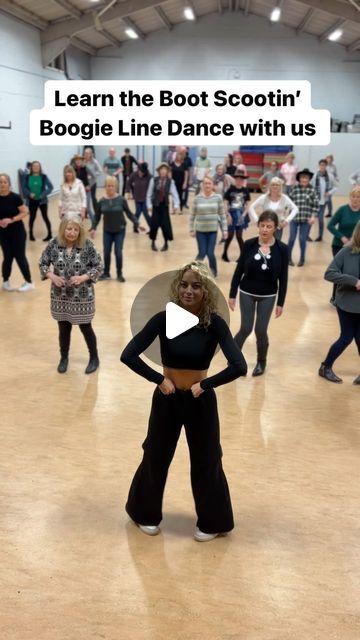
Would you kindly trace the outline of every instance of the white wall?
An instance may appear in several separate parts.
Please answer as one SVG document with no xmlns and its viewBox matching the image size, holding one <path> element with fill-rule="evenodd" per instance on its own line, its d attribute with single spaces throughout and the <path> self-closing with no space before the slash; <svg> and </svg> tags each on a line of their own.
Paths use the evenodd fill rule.
<svg viewBox="0 0 360 640">
<path fill-rule="evenodd" d="M 0 13 L 0 36 L 1 48 L 0 71 L 0 125 L 7 125 L 10 120 L 13 128 L 9 130 L 0 129 L 0 170 L 9 174 L 13 183 L 13 189 L 17 191 L 17 169 L 24 168 L 26 161 L 37 159 L 42 163 L 43 169 L 48 175 L 56 188 L 60 183 L 63 167 L 78 148 L 74 146 L 70 147 L 33 147 L 29 141 L 29 114 L 32 109 L 43 107 L 43 83 L 48 79 L 65 80 L 63 73 L 42 67 L 40 38 L 38 30 L 6 16 Z M 89 79 L 89 56 L 70 48 L 68 54 L 69 76 L 74 79 Z"/>
</svg>

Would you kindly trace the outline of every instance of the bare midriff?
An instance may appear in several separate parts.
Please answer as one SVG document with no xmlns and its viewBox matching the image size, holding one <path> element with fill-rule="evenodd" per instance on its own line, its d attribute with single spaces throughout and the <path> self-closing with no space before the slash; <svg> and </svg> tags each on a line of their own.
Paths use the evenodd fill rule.
<svg viewBox="0 0 360 640">
<path fill-rule="evenodd" d="M 170 379 L 174 384 L 177 389 L 184 390 L 189 390 L 192 385 L 203 380 L 207 377 L 207 370 L 194 370 L 176 369 L 164 367 L 163 372 L 165 377 Z"/>
</svg>

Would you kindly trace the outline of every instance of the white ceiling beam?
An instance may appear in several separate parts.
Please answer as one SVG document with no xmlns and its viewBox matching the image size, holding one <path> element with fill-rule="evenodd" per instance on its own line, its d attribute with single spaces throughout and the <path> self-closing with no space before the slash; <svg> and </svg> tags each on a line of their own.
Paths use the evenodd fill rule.
<svg viewBox="0 0 360 640">
<path fill-rule="evenodd" d="M 315 10 L 311 8 L 312 9 L 309 9 L 304 17 L 296 29 L 296 34 L 298 34 L 304 31 L 310 22 L 312 17 L 315 12 Z"/>
<path fill-rule="evenodd" d="M 70 38 L 64 37 L 49 43 L 43 44 L 41 47 L 42 59 L 43 67 L 46 67 L 57 58 L 60 54 L 64 52 L 70 43 Z"/>
<path fill-rule="evenodd" d="M 245 2 L 244 11 L 244 15 L 247 16 L 249 14 L 250 10 L 250 6 L 251 0 L 246 0 Z"/>
<path fill-rule="evenodd" d="M 74 6 L 67 0 L 53 0 L 53 2 L 67 11 L 68 14 L 77 19 L 81 18 L 82 12 L 79 10 Z"/>
<path fill-rule="evenodd" d="M 359 49 L 360 49 L 360 38 L 359 38 L 348 45 L 347 50 L 351 52 L 356 50 Z"/>
<path fill-rule="evenodd" d="M 171 31 L 173 27 L 173 25 L 172 24 L 163 10 L 160 6 L 155 6 L 154 8 L 157 14 L 164 25 L 168 30 L 169 31 Z"/>
<path fill-rule="evenodd" d="M 319 36 L 319 41 L 321 42 L 325 41 L 332 32 L 343 27 L 345 25 L 346 21 L 346 20 L 339 19 L 334 23 Z"/>
<path fill-rule="evenodd" d="M 46 31 L 42 36 L 43 41 L 46 42 L 59 37 L 66 36 L 72 37 L 79 34 L 83 31 L 93 28 L 93 14 L 86 13 L 79 19 L 71 19 L 58 23 L 49 26 Z M 118 3 L 107 12 L 102 19 L 104 24 L 107 22 L 118 19 L 122 19 L 146 8 L 152 8 L 157 5 L 161 5 L 166 1 L 152 0 L 127 0 L 124 2 Z M 0 3 L 6 1 L 0 0 Z M 9 2 L 7 4 L 14 4 Z"/>
<path fill-rule="evenodd" d="M 345 3 L 339 0 L 296 0 L 299 2 L 311 8 L 323 11 L 329 13 L 338 18 L 342 18 L 344 20 L 354 21 L 355 22 L 360 23 L 360 12 L 359 12 L 349 4 L 345 4 Z"/>
<path fill-rule="evenodd" d="M 196 11 L 195 12 L 195 7 L 192 0 L 185 0 L 185 4 L 190 7 L 193 11 L 194 17 L 196 22 L 197 18 Z"/>
<path fill-rule="evenodd" d="M 49 23 L 33 13 L 16 4 L 15 2 L 7 0 L 0 0 L 0 10 L 38 28 L 43 31 L 47 29 Z"/>
<path fill-rule="evenodd" d="M 138 36 L 140 39 L 144 40 L 146 36 L 145 35 L 135 23 L 132 19 L 128 17 L 123 17 L 122 20 L 127 26 L 129 28 L 133 30 Z"/>
<path fill-rule="evenodd" d="M 96 48 L 93 47 L 87 43 L 76 37 L 72 37 L 71 40 L 71 44 L 76 47 L 90 55 L 95 56 L 97 52 Z"/>
<path fill-rule="evenodd" d="M 118 48 L 122 47 L 122 43 L 109 32 L 105 29 L 104 28 L 99 31 L 99 32 L 106 40 L 114 46 Z"/>
</svg>

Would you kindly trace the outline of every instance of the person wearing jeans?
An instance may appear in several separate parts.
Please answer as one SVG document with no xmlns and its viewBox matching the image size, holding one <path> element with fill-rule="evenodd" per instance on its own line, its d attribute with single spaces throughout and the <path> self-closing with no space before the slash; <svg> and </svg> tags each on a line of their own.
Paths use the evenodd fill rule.
<svg viewBox="0 0 360 640">
<path fill-rule="evenodd" d="M 104 263 L 104 271 L 100 278 L 102 280 L 111 279 L 110 266 L 112 245 L 115 244 L 115 249 L 117 276 L 118 282 L 125 282 L 123 275 L 123 263 L 122 252 L 125 235 L 125 230 L 126 224 L 125 215 L 129 218 L 137 229 L 138 223 L 136 217 L 130 210 L 124 197 L 119 195 L 117 191 L 118 187 L 118 183 L 115 176 L 108 176 L 105 181 L 105 187 L 106 191 L 105 196 L 98 202 L 98 210 L 95 216 L 94 222 L 90 232 L 91 237 L 95 238 L 95 231 L 100 221 L 102 215 L 104 216 L 103 233 Z"/>
<path fill-rule="evenodd" d="M 319 161 L 319 170 L 312 179 L 311 183 L 317 193 L 319 200 L 318 218 L 319 222 L 319 234 L 315 241 L 317 242 L 322 241 L 324 229 L 324 219 L 325 211 L 329 198 L 338 190 L 334 179 L 331 174 L 327 172 L 327 161 L 323 159 Z M 309 234 L 308 241 L 313 241 Z"/>
<path fill-rule="evenodd" d="M 126 193 L 125 195 L 127 199 L 134 198 L 136 209 L 135 214 L 138 224 L 140 219 L 141 214 L 143 214 L 150 229 L 151 223 L 151 218 L 148 212 L 146 200 L 147 191 L 152 177 L 148 169 L 148 165 L 145 161 L 138 165 L 137 171 L 132 173 L 127 180 L 126 185 Z M 134 224 L 134 232 L 137 233 L 139 232 L 138 226 Z"/>
<path fill-rule="evenodd" d="M 315 188 L 309 184 L 314 174 L 307 169 L 297 172 L 296 178 L 298 183 L 292 189 L 289 196 L 298 209 L 298 213 L 290 223 L 290 235 L 288 243 L 288 258 L 290 267 L 295 265 L 292 259 L 292 251 L 296 238 L 297 233 L 299 232 L 300 250 L 300 259 L 298 263 L 299 268 L 303 266 L 305 262 L 306 243 L 309 232 L 310 225 L 313 224 L 318 213 L 319 200 Z"/>
<path fill-rule="evenodd" d="M 190 236 L 196 237 L 198 245 L 198 254 L 196 259 L 203 261 L 207 255 L 210 267 L 214 277 L 217 277 L 217 264 L 215 254 L 215 249 L 218 226 L 220 222 L 223 237 L 226 241 L 227 235 L 227 222 L 221 195 L 215 193 L 213 179 L 208 176 L 203 179 L 202 188 L 202 192 L 194 198 L 192 212 L 190 216 Z"/>
<path fill-rule="evenodd" d="M 325 279 L 337 284 L 335 302 L 338 314 L 340 327 L 340 337 L 333 343 L 319 369 L 319 375 L 329 381 L 340 384 L 343 380 L 335 374 L 332 367 L 336 360 L 351 343 L 354 339 L 360 356 L 360 220 L 356 226 L 350 242 L 338 252 L 325 272 Z M 360 374 L 353 382 L 360 386 Z"/>
</svg>

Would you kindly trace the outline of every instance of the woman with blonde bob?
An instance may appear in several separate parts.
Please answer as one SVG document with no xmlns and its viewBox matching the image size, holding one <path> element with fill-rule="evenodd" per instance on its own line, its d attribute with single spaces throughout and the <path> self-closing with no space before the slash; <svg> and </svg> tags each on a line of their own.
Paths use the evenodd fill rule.
<svg viewBox="0 0 360 640">
<path fill-rule="evenodd" d="M 267 191 L 256 199 L 249 207 L 249 215 L 252 221 L 257 224 L 259 219 L 256 210 L 258 209 L 262 209 L 262 211 L 272 211 L 277 214 L 279 223 L 274 236 L 279 240 L 281 240 L 284 227 L 286 227 L 295 217 L 298 212 L 298 208 L 290 198 L 282 192 L 283 186 L 283 181 L 279 178 L 273 177 L 270 182 Z"/>
<path fill-rule="evenodd" d="M 76 177 L 76 173 L 74 167 L 70 165 L 65 165 L 63 172 L 64 179 L 60 188 L 59 205 L 59 217 L 62 218 L 67 215 L 68 212 L 76 212 L 81 218 L 85 218 L 86 208 L 86 193 L 85 188 L 81 180 Z"/>
<path fill-rule="evenodd" d="M 94 246 L 90 240 L 86 239 L 86 234 L 81 218 L 75 213 L 70 213 L 60 223 L 57 237 L 51 240 L 41 256 L 39 264 L 42 280 L 51 279 L 51 316 L 58 322 L 60 353 L 61 357 L 57 370 L 60 374 L 67 372 L 72 325 L 78 325 L 83 335 L 89 351 L 89 362 L 85 370 L 86 375 L 94 372 L 99 365 L 96 336 L 92 327 L 91 322 L 95 313 L 95 305 L 94 284 L 100 276 L 102 269 L 101 259 Z"/>
<path fill-rule="evenodd" d="M 320 376 L 334 383 L 341 383 L 342 379 L 337 376 L 332 369 L 333 364 L 354 339 L 360 356 L 360 220 L 356 225 L 350 242 L 337 253 L 325 273 L 325 279 L 336 284 L 335 303 L 339 318 L 340 330 L 340 336 L 331 346 L 325 359 L 321 364 L 319 371 Z M 354 381 L 355 385 L 360 385 L 360 375 Z"/>
<path fill-rule="evenodd" d="M 183 309 L 197 316 L 200 322 L 194 327 L 171 339 L 166 337 L 166 312 L 162 311 L 153 316 L 122 352 L 121 361 L 141 376 L 157 385 L 154 392 L 147 436 L 143 446 L 144 452 L 142 461 L 132 481 L 126 507 L 127 513 L 146 535 L 155 535 L 159 533 L 159 525 L 162 519 L 162 501 L 168 470 L 174 454 L 181 429 L 184 424 L 190 454 L 191 466 L 191 482 L 197 516 L 197 526 L 194 537 L 199 541 L 207 541 L 232 530 L 234 523 L 228 486 L 222 466 L 217 406 L 214 388 L 246 374 L 247 368 L 244 358 L 235 343 L 226 322 L 217 314 L 217 298 L 216 287 L 204 265 L 199 262 L 192 262 L 177 271 L 171 286 L 171 301 Z M 147 365 L 139 356 L 159 337 L 163 370 L 162 374 Z M 217 374 L 208 377 L 208 368 L 219 343 L 227 361 L 227 367 Z"/>
</svg>

